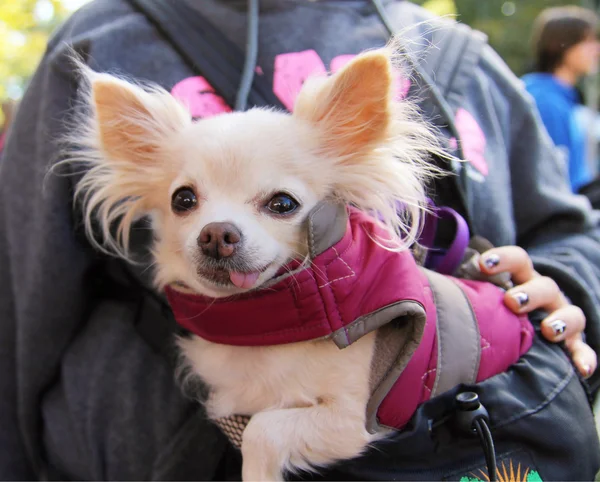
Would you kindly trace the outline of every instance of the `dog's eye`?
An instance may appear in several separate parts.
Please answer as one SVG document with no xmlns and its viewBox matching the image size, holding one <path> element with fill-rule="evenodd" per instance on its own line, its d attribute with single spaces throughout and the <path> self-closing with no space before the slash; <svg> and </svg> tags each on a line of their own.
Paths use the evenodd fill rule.
<svg viewBox="0 0 600 482">
<path fill-rule="evenodd" d="M 177 214 L 184 214 L 195 209 L 197 205 L 197 199 L 195 194 L 193 190 L 189 187 L 182 187 L 175 191 L 172 197 L 172 204 L 171 204 L 173 212 Z"/>
<path fill-rule="evenodd" d="M 273 213 L 281 215 L 286 215 L 291 213 L 298 208 L 298 202 L 289 195 L 284 193 L 277 193 L 270 199 L 266 205 L 266 208 Z"/>
</svg>

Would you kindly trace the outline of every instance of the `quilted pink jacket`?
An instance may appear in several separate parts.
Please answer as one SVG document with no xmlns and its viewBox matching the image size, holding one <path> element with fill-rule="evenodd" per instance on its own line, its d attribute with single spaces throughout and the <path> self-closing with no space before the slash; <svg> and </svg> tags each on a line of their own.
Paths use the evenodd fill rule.
<svg viewBox="0 0 600 482">
<path fill-rule="evenodd" d="M 384 229 L 369 216 L 351 207 L 323 205 L 313 211 L 309 219 L 311 264 L 291 264 L 293 278 L 287 271 L 261 288 L 230 298 L 217 300 L 186 294 L 167 288 L 167 295 L 177 322 L 192 333 L 215 343 L 252 346 L 270 345 L 329 338 L 342 349 L 369 332 L 390 323 L 412 325 L 410 341 L 416 341 L 408 359 L 392 361 L 386 369 L 386 375 L 374 389 L 376 404 L 374 411 L 378 424 L 398 429 L 405 425 L 420 404 L 460 383 L 474 383 L 503 372 L 531 347 L 534 331 L 526 316 L 514 315 L 504 304 L 502 290 L 490 283 L 458 279 L 431 272 L 419 267 L 410 252 L 393 252 L 382 248 L 372 239 Z"/>
</svg>

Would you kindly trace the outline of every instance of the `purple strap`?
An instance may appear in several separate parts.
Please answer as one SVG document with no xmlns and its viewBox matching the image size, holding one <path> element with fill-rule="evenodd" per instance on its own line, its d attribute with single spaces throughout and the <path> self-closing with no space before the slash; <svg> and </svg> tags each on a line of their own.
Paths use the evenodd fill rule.
<svg viewBox="0 0 600 482">
<path fill-rule="evenodd" d="M 436 213 L 438 210 L 432 201 L 429 198 L 427 199 L 431 213 L 427 213 L 425 217 L 424 224 L 419 240 L 419 244 L 428 248 L 431 249 L 433 246 L 437 229 L 437 223 L 438 219 Z"/>
<path fill-rule="evenodd" d="M 419 243 L 429 249 L 425 264 L 426 267 L 439 273 L 449 275 L 453 274 L 460 264 L 468 247 L 470 238 L 470 232 L 467 224 L 464 218 L 457 212 L 453 209 L 448 207 L 436 207 L 430 199 L 429 203 L 433 212 L 426 217 L 425 223 Z M 454 239 L 448 248 L 444 250 L 437 248 L 433 245 L 438 222 L 438 219 L 454 220 L 456 226 L 456 230 Z"/>
</svg>

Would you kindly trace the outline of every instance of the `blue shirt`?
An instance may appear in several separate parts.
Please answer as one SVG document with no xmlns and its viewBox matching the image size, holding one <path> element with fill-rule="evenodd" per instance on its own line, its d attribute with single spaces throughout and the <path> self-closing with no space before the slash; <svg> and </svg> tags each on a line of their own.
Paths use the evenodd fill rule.
<svg viewBox="0 0 600 482">
<path fill-rule="evenodd" d="M 565 148 L 568 155 L 568 167 L 569 179 L 572 190 L 576 193 L 579 188 L 592 180 L 592 176 L 586 158 L 585 136 L 575 116 L 578 103 L 578 96 L 575 88 L 562 82 L 551 74 L 545 73 L 531 73 L 523 77 L 526 89 L 534 98 L 548 133 L 557 146 Z"/>
</svg>

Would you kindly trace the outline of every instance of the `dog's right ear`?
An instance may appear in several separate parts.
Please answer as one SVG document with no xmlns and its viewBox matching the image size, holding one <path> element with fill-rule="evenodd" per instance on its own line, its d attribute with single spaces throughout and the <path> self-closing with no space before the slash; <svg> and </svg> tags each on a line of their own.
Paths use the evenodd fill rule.
<svg viewBox="0 0 600 482">
<path fill-rule="evenodd" d="M 160 151 L 168 140 L 169 136 L 191 123 L 191 117 L 184 107 L 167 92 L 159 88 L 147 90 L 106 74 L 96 74 L 91 80 L 91 94 L 100 146 L 108 160 L 132 163 L 141 166 L 157 162 Z"/>
<path fill-rule="evenodd" d="M 294 109 L 294 115 L 318 127 L 323 135 L 323 143 L 330 156 L 344 157 L 347 164 L 362 163 L 364 156 L 369 157 L 372 151 L 388 141 L 390 136 L 389 130 L 392 123 L 393 85 L 394 76 L 389 56 L 383 51 L 373 51 L 359 55 L 343 68 L 328 79 L 312 78 L 305 83 L 297 99 Z"/>
</svg>

